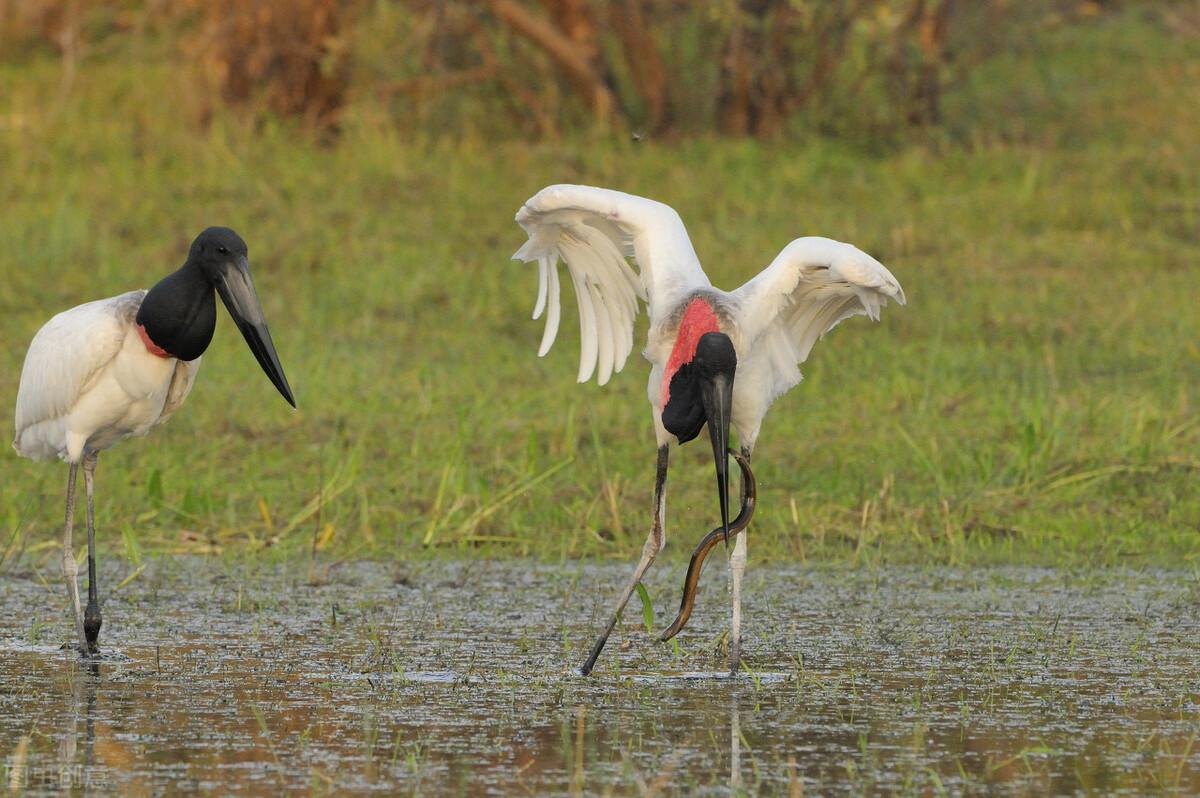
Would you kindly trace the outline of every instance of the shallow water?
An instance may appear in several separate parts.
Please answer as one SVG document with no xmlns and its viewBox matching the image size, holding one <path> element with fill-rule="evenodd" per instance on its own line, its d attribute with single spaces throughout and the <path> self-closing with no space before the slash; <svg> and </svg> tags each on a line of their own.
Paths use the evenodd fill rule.
<svg viewBox="0 0 1200 798">
<path fill-rule="evenodd" d="M 747 576 L 745 654 L 754 675 L 728 679 L 720 649 L 729 611 L 724 577 L 715 560 L 703 580 L 695 614 L 674 648 L 646 634 L 636 597 L 590 679 L 575 673 L 629 564 L 566 566 L 505 562 L 248 567 L 207 559 L 165 558 L 105 597 L 104 658 L 93 672 L 60 646 L 70 632 L 56 570 L 9 571 L 0 580 L 0 754 L 5 785 L 49 792 L 67 785 L 130 795 L 179 791 L 452 794 L 749 794 L 976 793 L 998 794 L 1200 792 L 1200 587 L 1194 572 L 1070 572 L 1030 569 L 893 568 L 858 571 L 751 566 Z M 660 630 L 674 617 L 683 568 L 660 568 L 649 580 Z M 102 569 L 102 584 L 117 585 L 129 572 L 123 562 Z"/>
</svg>

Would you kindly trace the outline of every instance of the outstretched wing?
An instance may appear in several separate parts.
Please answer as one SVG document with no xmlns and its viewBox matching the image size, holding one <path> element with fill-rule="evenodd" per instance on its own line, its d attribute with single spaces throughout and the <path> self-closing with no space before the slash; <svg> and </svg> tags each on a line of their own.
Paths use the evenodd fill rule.
<svg viewBox="0 0 1200 798">
<path fill-rule="evenodd" d="M 129 324 L 146 292 L 141 290 L 83 304 L 55 315 L 35 334 L 25 358 L 16 402 L 14 447 L 25 456 L 37 456 L 37 426 L 67 416 L 77 400 L 90 386 L 92 381 L 119 353 Z M 22 443 L 26 433 L 31 433 L 32 437 Z"/>
<path fill-rule="evenodd" d="M 539 264 L 539 292 L 533 315 L 534 320 L 547 311 L 546 325 L 538 355 L 544 357 L 556 339 L 560 320 L 559 258 L 565 262 L 577 297 L 581 329 L 581 350 L 578 382 L 587 382 L 597 370 L 600 386 L 623 367 L 633 346 L 633 334 L 639 299 L 647 303 L 653 323 L 656 312 L 668 312 L 674 299 L 700 287 L 712 285 L 703 271 L 678 213 L 663 203 L 609 189 L 572 185 L 551 185 L 530 198 L 517 213 L 516 220 L 530 237 L 512 258 Z M 635 274 L 627 258 L 639 269 Z"/>
<path fill-rule="evenodd" d="M 743 339 L 749 342 L 764 340 L 779 377 L 778 392 L 785 390 L 799 381 L 798 365 L 806 360 L 815 343 L 841 321 L 851 316 L 866 315 L 877 322 L 882 307 L 891 299 L 902 305 L 906 302 L 901 285 L 881 263 L 852 245 L 820 237 L 805 237 L 789 243 L 769 266 L 734 292 L 739 302 Z"/>
</svg>

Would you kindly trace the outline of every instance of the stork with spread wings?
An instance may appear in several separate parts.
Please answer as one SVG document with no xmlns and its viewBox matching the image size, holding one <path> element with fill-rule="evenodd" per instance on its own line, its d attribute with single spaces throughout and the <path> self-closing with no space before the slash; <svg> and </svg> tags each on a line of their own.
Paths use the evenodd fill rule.
<svg viewBox="0 0 1200 798">
<path fill-rule="evenodd" d="M 650 323 L 644 355 L 651 364 L 648 387 L 658 449 L 653 522 L 636 569 L 620 593 L 613 614 L 581 670 L 588 674 L 640 579 L 665 543 L 665 486 L 670 444 L 691 441 L 707 425 L 715 461 L 722 524 L 714 532 L 724 537 L 744 531 L 753 509 L 753 479 L 748 463 L 769 405 L 801 380 L 800 368 L 816 341 L 846 317 L 864 314 L 875 320 L 890 298 L 904 305 L 905 296 L 897 280 L 880 262 L 851 245 L 820 237 L 799 238 L 789 243 L 766 269 L 732 293 L 715 288 L 705 274 L 678 213 L 665 204 L 613 190 L 577 185 L 552 185 L 535 194 L 517 213 L 516 219 L 529 237 L 513 258 L 538 264 L 540 285 L 533 318 L 547 317 L 539 355 L 545 355 L 554 343 L 561 320 L 559 261 L 563 261 L 576 294 L 581 328 L 580 383 L 596 375 L 601 386 L 624 367 L 633 346 L 634 323 L 640 303 L 646 306 Z M 730 666 L 735 673 L 740 663 L 740 594 L 746 559 L 746 534 L 738 535 L 730 561 L 733 591 Z M 728 441 L 730 425 L 737 431 L 743 490 L 742 510 L 731 525 L 728 507 Z M 676 633 L 686 619 L 696 581 L 690 573 L 679 617 L 662 639 Z M 712 534 L 696 551 L 692 565 L 696 578 Z"/>
</svg>

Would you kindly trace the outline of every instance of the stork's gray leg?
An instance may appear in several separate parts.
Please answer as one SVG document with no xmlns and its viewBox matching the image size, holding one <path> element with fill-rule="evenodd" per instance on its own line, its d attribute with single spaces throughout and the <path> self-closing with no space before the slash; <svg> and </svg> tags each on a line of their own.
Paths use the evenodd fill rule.
<svg viewBox="0 0 1200 798">
<path fill-rule="evenodd" d="M 730 560 L 730 566 L 732 578 L 732 606 L 730 652 L 730 674 L 736 674 L 740 667 L 741 607 L 741 587 L 747 556 L 746 531 L 737 538 Z"/>
<path fill-rule="evenodd" d="M 78 463 L 70 463 L 66 503 L 66 512 L 61 559 L 62 572 L 65 579 L 82 654 L 88 651 L 84 628 L 83 615 L 78 591 L 77 580 L 78 567 L 73 553 L 72 540 L 74 504 L 77 471 Z"/>
<path fill-rule="evenodd" d="M 84 617 L 83 627 L 86 638 L 86 650 L 90 655 L 98 654 L 98 636 L 102 623 L 101 613 L 98 596 L 95 549 L 94 507 L 94 474 L 98 460 L 98 455 L 93 453 L 83 456 L 83 466 L 87 498 L 88 571 L 89 582 L 88 587 L 88 601 Z"/>
<path fill-rule="evenodd" d="M 663 444 L 658 450 L 655 492 L 655 506 L 652 527 L 643 548 L 641 558 L 631 578 L 619 594 L 615 609 L 604 631 L 597 640 L 580 671 L 585 676 L 591 672 L 597 659 L 614 628 L 620 615 L 646 571 L 665 544 L 664 516 L 665 512 L 665 486 L 669 457 L 669 447 Z"/>
<path fill-rule="evenodd" d="M 730 560 L 730 568 L 732 580 L 732 605 L 731 630 L 729 651 L 730 655 L 730 674 L 738 673 L 741 663 L 741 593 L 742 581 L 747 559 L 747 546 L 748 528 L 738 536 Z M 742 447 L 742 454 L 749 460 L 751 453 L 749 447 Z M 743 496 L 745 493 L 745 477 L 743 476 Z"/>
</svg>

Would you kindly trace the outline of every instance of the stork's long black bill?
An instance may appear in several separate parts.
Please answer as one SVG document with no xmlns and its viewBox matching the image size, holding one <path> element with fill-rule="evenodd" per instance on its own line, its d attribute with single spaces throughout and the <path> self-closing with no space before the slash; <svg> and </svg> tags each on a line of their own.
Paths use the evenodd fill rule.
<svg viewBox="0 0 1200 798">
<path fill-rule="evenodd" d="M 240 257 L 222 269 L 216 282 L 216 288 L 223 301 L 261 367 L 282 396 L 295 408 L 294 398 L 268 329 L 262 307 L 251 278 L 248 261 L 245 257 Z"/>
<path fill-rule="evenodd" d="M 701 387 L 701 398 L 705 411 L 709 434 L 713 450 L 723 531 L 726 544 L 729 536 L 728 477 L 728 442 L 733 390 L 733 379 L 720 372 L 710 380 L 706 380 Z"/>
</svg>

